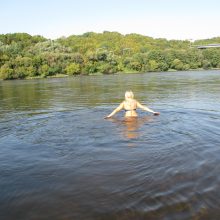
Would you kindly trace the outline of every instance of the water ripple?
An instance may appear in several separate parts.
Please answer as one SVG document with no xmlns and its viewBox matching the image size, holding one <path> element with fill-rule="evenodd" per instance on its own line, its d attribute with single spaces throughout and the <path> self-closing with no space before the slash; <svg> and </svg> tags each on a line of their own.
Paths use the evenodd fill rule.
<svg viewBox="0 0 220 220">
<path fill-rule="evenodd" d="M 218 219 L 220 202 L 220 179 L 219 175 L 220 165 L 220 138 L 219 84 L 215 82 L 219 78 L 217 71 L 193 73 L 185 72 L 175 73 L 152 73 L 146 74 L 87 77 L 83 78 L 77 77 L 65 79 L 1 82 L 2 90 L 0 112 L 0 171 L 1 175 L 0 186 L 0 218 L 5 220 L 14 219 L 53 219 L 110 220 L 173 219 Z M 161 113 L 159 118 L 138 110 L 139 118 L 132 120 L 123 119 L 124 112 L 120 112 L 112 120 L 103 120 L 104 116 L 110 113 L 123 99 L 124 91 L 132 88 L 138 100 Z"/>
</svg>

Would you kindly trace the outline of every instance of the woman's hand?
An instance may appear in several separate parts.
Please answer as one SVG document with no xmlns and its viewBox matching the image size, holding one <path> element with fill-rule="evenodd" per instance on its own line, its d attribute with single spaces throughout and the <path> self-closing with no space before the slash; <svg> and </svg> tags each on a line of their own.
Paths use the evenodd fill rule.
<svg viewBox="0 0 220 220">
<path fill-rule="evenodd" d="M 153 114 L 158 116 L 159 115 L 161 114 L 158 112 L 153 112 Z"/>
<path fill-rule="evenodd" d="M 104 117 L 104 119 L 109 119 L 110 117 L 111 116 L 108 116 Z"/>
</svg>

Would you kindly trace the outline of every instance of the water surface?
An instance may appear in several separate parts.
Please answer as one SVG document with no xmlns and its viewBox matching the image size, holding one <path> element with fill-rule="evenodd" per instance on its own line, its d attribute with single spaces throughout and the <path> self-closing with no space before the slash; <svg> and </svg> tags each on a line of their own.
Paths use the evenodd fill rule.
<svg viewBox="0 0 220 220">
<path fill-rule="evenodd" d="M 196 72 L 127 74 L 40 80 L 0 81 L 0 219 L 9 220 L 69 219 L 92 220 L 100 219 L 107 220 L 175 219 L 219 219 L 220 213 L 220 137 L 220 106 L 219 101 L 220 95 L 220 71 L 214 71 Z M 123 99 L 124 93 L 126 89 L 132 89 L 137 99 L 142 103 L 155 110 L 161 112 L 160 117 L 138 110 L 139 118 L 131 120 L 123 119 L 124 112 L 120 112 L 113 118 L 105 121 L 103 117 L 110 113 Z"/>
</svg>

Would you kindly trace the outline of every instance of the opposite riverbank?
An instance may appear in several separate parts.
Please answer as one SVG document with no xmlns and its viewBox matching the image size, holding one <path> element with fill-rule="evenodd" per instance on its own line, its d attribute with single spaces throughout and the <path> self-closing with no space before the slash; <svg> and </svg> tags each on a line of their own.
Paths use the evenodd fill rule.
<svg viewBox="0 0 220 220">
<path fill-rule="evenodd" d="M 24 33 L 20 33 L 0 35 L 0 79 L 28 79 L 39 78 L 62 77 L 78 75 L 86 75 L 113 74 L 121 72 L 126 74 L 130 73 L 153 72 L 181 71 L 196 70 L 206 70 L 220 68 L 220 52 L 219 48 L 213 48 L 200 50 L 192 45 L 203 45 L 220 42 L 220 37 L 211 39 L 199 40 L 192 42 L 185 40 L 175 40 L 157 39 L 137 34 L 129 34 L 125 35 L 115 32 L 110 32 L 96 33 L 90 32 L 82 35 L 73 35 L 66 38 L 59 38 L 55 40 L 47 39 L 41 36 L 34 36 Z"/>
<path fill-rule="evenodd" d="M 60 78 L 74 77 L 72 76 L 65 74 L 56 74 L 52 76 L 48 76 L 46 77 L 42 76 L 28 77 L 23 79 L 23 80 L 27 80 L 42 79 Z M 125 72 L 118 72 L 110 75 L 127 74 L 136 74 L 140 73 L 138 74 L 145 73 L 153 73 L 151 72 L 140 72 L 129 71 Z M 192 71 L 196 72 L 205 71 L 216 70 L 216 71 L 220 70 L 220 68 L 213 68 L 208 70 L 202 69 L 191 69 L 183 72 L 192 72 Z M 103 75 L 107 75 L 100 72 L 97 73 L 91 74 L 78 74 L 73 76 L 75 77 L 82 76 L 92 76 Z M 173 72 L 173 73 L 177 72 L 181 72 L 182 71 L 178 71 L 176 70 L 171 69 L 165 72 Z M 0 79 L 0 81 L 4 81 L 6 80 Z M 18 80 L 22 80 L 20 79 L 15 79 Z M 158 71 L 157 73 L 159 73 Z"/>
</svg>

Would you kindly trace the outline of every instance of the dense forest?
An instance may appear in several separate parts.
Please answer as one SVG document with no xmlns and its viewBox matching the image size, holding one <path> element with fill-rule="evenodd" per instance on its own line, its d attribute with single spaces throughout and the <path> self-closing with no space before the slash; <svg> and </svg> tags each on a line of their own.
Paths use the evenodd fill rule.
<svg viewBox="0 0 220 220">
<path fill-rule="evenodd" d="M 54 40 L 47 39 L 41 36 L 32 36 L 26 33 L 4 34 L 0 35 L 0 79 L 21 79 L 28 78 L 47 77 L 59 75 L 72 75 L 81 74 L 88 75 L 101 73 L 106 74 L 110 74 L 119 72 L 126 73 L 146 72 L 179 70 L 207 69 L 220 68 L 220 48 L 216 48 L 200 50 L 195 47 L 195 45 L 201 45 L 213 43 L 220 43 L 220 37 L 192 42 L 188 41 L 175 40 L 157 39 L 137 34 L 133 34 L 123 35 L 118 32 L 107 32 L 97 33 L 89 32 L 82 35 L 73 35 L 68 37 L 64 37 Z"/>
</svg>

